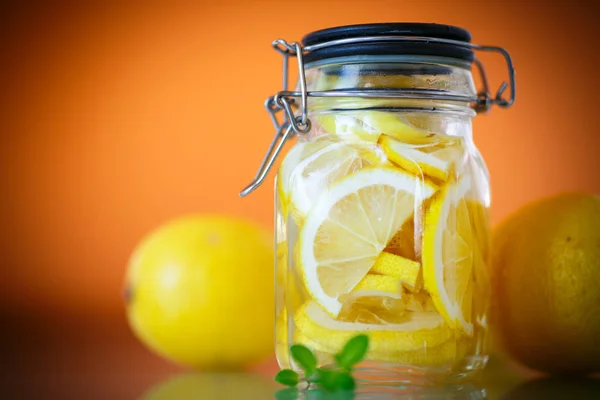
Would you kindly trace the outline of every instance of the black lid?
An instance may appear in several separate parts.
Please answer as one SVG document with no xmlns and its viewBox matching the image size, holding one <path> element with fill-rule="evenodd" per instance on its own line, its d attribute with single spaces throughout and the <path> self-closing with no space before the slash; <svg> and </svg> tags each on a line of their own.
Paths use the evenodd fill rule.
<svg viewBox="0 0 600 400">
<path fill-rule="evenodd" d="M 307 34 L 302 40 L 302 45 L 306 47 L 341 39 L 365 37 L 392 36 L 403 36 L 426 37 L 452 40 L 467 43 L 472 39 L 469 32 L 461 28 L 453 26 L 427 23 L 378 23 L 376 24 L 365 24 L 336 27 L 317 31 Z M 403 41 L 403 42 L 382 41 L 372 40 L 374 41 L 335 45 L 321 48 L 308 52 L 304 58 L 307 63 L 324 59 L 356 55 L 416 55 L 450 57 L 471 62 L 474 58 L 473 52 L 470 48 L 457 44 Z"/>
</svg>

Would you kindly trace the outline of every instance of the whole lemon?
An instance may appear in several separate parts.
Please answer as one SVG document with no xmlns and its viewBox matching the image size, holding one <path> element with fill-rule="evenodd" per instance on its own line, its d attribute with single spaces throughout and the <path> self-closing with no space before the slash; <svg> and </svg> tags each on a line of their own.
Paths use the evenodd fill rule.
<svg viewBox="0 0 600 400">
<path fill-rule="evenodd" d="M 260 360 L 271 354 L 273 347 L 273 328 L 274 290 L 272 235 L 255 223 L 231 217 L 217 216 L 189 216 L 166 224 L 150 234 L 136 248 L 130 260 L 126 280 L 126 304 L 128 320 L 137 337 L 158 354 L 179 363 L 202 369 L 233 369 Z"/>
<path fill-rule="evenodd" d="M 506 219 L 494 232 L 493 285 L 493 303 L 495 332 L 505 350 L 516 359 L 531 368 L 552 373 L 587 373 L 600 370 L 600 198 L 590 195 L 575 193 L 568 193 L 541 200 L 525 206 Z"/>
</svg>

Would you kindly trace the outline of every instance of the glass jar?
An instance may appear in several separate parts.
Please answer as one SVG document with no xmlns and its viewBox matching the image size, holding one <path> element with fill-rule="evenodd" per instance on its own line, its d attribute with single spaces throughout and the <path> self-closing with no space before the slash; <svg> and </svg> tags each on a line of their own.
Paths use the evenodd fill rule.
<svg viewBox="0 0 600 400">
<path fill-rule="evenodd" d="M 276 356 L 281 367 L 301 370 L 290 357 L 289 345 L 298 343 L 309 347 L 317 356 L 320 367 L 332 364 L 346 342 L 357 334 L 369 335 L 369 350 L 357 369 L 360 378 L 398 382 L 421 380 L 441 381 L 456 380 L 484 367 L 487 360 L 486 344 L 489 298 L 490 223 L 489 218 L 490 194 L 488 170 L 472 139 L 472 117 L 494 104 L 508 108 L 514 100 L 514 70 L 505 50 L 471 45 L 469 33 L 459 28 L 432 24 L 372 24 L 327 29 L 307 35 L 301 44 L 277 41 L 273 44 L 284 56 L 285 82 L 288 57 L 297 56 L 300 76 L 296 92 L 284 90 L 266 102 L 272 116 L 282 109 L 285 119 L 272 118 L 278 131 L 254 183 L 244 194 L 254 189 L 262 180 L 286 141 L 294 134 L 298 139 L 281 164 L 275 182 L 276 268 Z M 506 57 L 511 77 L 511 99 L 503 99 L 504 84 L 493 99 L 484 80 L 484 91 L 477 93 L 470 68 L 475 63 L 485 79 L 481 65 L 474 59 L 474 50 L 498 50 Z"/>
</svg>

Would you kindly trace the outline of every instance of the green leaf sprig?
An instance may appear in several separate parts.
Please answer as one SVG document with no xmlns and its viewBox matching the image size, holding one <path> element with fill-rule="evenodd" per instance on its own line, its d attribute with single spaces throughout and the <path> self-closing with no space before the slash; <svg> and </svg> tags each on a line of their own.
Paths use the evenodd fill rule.
<svg viewBox="0 0 600 400">
<path fill-rule="evenodd" d="M 357 335 L 349 340 L 345 345 L 339 354 L 335 355 L 336 367 L 317 368 L 317 360 L 312 351 L 305 346 L 297 344 L 290 346 L 290 352 L 292 357 L 300 366 L 304 372 L 304 378 L 300 379 L 299 375 L 295 371 L 288 369 L 281 370 L 275 377 L 275 381 L 290 387 L 279 391 L 275 396 L 279 399 L 293 399 L 297 397 L 298 393 L 296 387 L 300 382 L 304 382 L 308 383 L 307 390 L 312 390 L 310 385 L 314 384 L 318 385 L 320 389 L 314 389 L 316 395 L 323 390 L 325 393 L 348 392 L 353 392 L 356 386 L 352 373 L 353 367 L 363 359 L 368 351 L 369 339 L 367 335 Z"/>
</svg>

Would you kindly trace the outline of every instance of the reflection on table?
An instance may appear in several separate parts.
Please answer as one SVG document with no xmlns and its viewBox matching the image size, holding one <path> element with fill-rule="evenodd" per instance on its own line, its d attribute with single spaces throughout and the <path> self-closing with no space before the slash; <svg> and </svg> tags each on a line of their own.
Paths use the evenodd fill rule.
<svg viewBox="0 0 600 400">
<path fill-rule="evenodd" d="M 539 378 L 527 381 L 508 379 L 497 371 L 492 370 L 482 374 L 477 382 L 435 386 L 360 386 L 354 394 L 347 393 L 335 396 L 327 395 L 317 390 L 308 392 L 286 389 L 276 384 L 268 377 L 260 374 L 238 373 L 183 373 L 158 384 L 147 391 L 141 399 L 146 400 L 203 399 L 233 400 L 247 399 L 310 400 L 328 399 L 343 400 L 356 399 L 383 400 L 387 399 L 412 400 L 480 400 L 486 399 L 511 400 L 538 399 L 542 400 L 567 399 L 571 400 L 588 399 L 600 399 L 600 380 L 589 378 Z"/>
<path fill-rule="evenodd" d="M 275 399 L 275 392 L 283 388 L 272 380 L 278 367 L 272 359 L 249 371 L 234 373 L 188 372 L 153 355 L 133 337 L 123 316 L 110 320 L 93 315 L 80 315 L 73 317 L 50 315 L 40 315 L 26 321 L 20 314 L 3 316 L 0 349 L 2 370 L 0 374 L 0 399 L 69 399 L 84 398 L 88 400 L 103 399 L 120 400 L 143 399 L 196 400 L 252 400 Z M 551 399 L 600 399 L 600 380 L 545 378 L 514 366 L 495 355 L 485 370 L 472 383 L 439 387 L 373 387 L 360 387 L 354 399 L 466 399 L 473 400 L 486 398 L 492 400 Z"/>
</svg>

